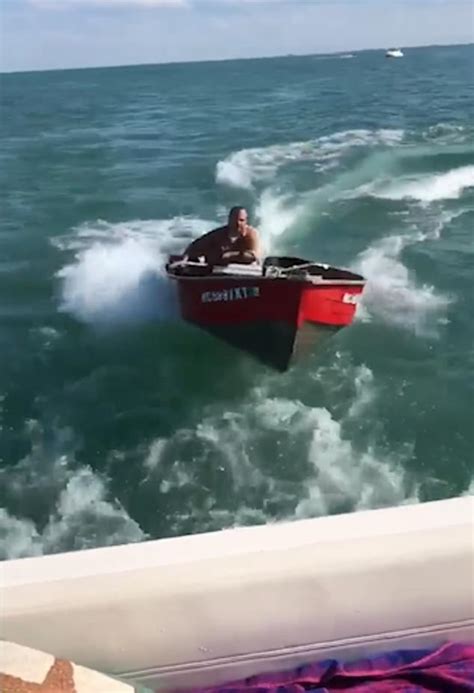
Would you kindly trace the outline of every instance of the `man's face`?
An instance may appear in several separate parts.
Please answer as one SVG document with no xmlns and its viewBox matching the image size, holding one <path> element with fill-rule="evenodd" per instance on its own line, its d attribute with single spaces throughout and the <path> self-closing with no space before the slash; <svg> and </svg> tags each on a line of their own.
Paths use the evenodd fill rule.
<svg viewBox="0 0 474 693">
<path fill-rule="evenodd" d="M 248 215 L 246 210 L 241 209 L 233 215 L 231 225 L 233 230 L 237 231 L 239 235 L 243 235 L 247 226 L 248 220 Z"/>
</svg>

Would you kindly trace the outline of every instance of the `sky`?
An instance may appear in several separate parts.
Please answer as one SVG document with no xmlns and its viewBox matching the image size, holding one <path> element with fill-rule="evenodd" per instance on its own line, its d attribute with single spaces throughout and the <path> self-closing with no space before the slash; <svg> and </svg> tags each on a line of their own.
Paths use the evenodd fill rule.
<svg viewBox="0 0 474 693">
<path fill-rule="evenodd" d="M 467 43 L 474 41 L 474 0 L 0 0 L 0 71 L 7 71 L 240 58 L 293 54 L 311 54 L 397 46 Z"/>
</svg>

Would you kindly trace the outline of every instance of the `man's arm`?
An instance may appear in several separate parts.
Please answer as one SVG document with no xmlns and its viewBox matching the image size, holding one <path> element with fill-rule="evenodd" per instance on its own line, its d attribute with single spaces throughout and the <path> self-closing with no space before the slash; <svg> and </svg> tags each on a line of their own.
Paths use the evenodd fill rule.
<svg viewBox="0 0 474 693">
<path fill-rule="evenodd" d="M 259 235 L 256 229 L 252 227 L 249 227 L 249 232 L 248 236 L 249 242 L 249 246 L 248 250 L 253 253 L 255 259 L 259 262 L 261 261 L 262 257 L 261 258 L 262 252 L 261 245 Z"/>
<path fill-rule="evenodd" d="M 252 262 L 261 262 L 261 255 L 260 242 L 257 231 L 249 225 L 246 235 L 243 237 L 244 247 L 240 250 L 227 250 L 222 256 L 222 260 L 228 262 L 237 262 L 245 264 L 249 264 Z"/>
<path fill-rule="evenodd" d="M 248 231 L 244 238 L 244 249 L 240 251 L 229 251 L 223 254 L 223 260 L 232 261 L 243 263 L 261 262 L 261 247 L 258 233 L 253 227 L 248 227 Z"/>
<path fill-rule="evenodd" d="M 214 249 L 214 241 L 216 233 L 221 231 L 219 227 L 208 232 L 202 236 L 192 241 L 187 247 L 184 252 L 185 256 L 190 259 L 197 258 L 203 255 L 205 256 Z"/>
</svg>

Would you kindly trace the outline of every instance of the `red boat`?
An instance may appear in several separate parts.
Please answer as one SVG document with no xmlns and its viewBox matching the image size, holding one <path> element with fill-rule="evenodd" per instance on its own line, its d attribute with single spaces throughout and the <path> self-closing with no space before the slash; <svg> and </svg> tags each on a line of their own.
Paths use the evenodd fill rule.
<svg viewBox="0 0 474 693">
<path fill-rule="evenodd" d="M 231 264 L 224 266 L 211 266 L 203 263 L 186 261 L 180 256 L 171 256 L 166 267 L 167 275 L 178 283 L 180 308 L 183 319 L 203 329 L 233 345 L 250 353 L 264 363 L 280 371 L 287 371 L 294 352 L 304 344 L 308 346 L 350 324 L 354 317 L 357 301 L 366 284 L 363 277 L 352 272 L 291 257 L 267 257 L 263 264 Z"/>
</svg>

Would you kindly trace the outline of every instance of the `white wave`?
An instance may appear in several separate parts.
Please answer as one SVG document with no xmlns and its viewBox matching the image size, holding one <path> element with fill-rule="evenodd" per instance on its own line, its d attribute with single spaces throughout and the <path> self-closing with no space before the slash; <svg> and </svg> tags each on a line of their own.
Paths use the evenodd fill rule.
<svg viewBox="0 0 474 693">
<path fill-rule="evenodd" d="M 33 511 L 33 506 L 43 508 L 45 502 L 55 494 L 56 489 L 67 483 L 69 461 L 74 458 L 75 444 L 71 430 L 67 428 L 55 429 L 53 434 L 47 434 L 40 422 L 35 419 L 27 419 L 24 424 L 24 439 L 29 442 L 29 452 L 15 464 L 7 467 L 0 467 L 0 482 L 5 490 L 5 496 L 14 506 L 26 504 Z"/>
<path fill-rule="evenodd" d="M 310 411 L 313 432 L 309 454 L 310 460 L 314 468 L 315 478 L 307 485 L 308 497 L 299 502 L 294 515 L 299 518 L 330 514 L 339 508 L 357 510 L 387 506 L 395 506 L 417 500 L 416 496 L 408 497 L 404 479 L 404 474 L 399 464 L 387 455 L 380 460 L 370 448 L 362 452 L 357 451 L 349 440 L 344 439 L 340 422 L 336 421 L 326 409 L 322 408 Z"/>
<path fill-rule="evenodd" d="M 355 390 L 355 397 L 348 410 L 348 417 L 353 418 L 357 418 L 361 416 L 374 401 L 376 394 L 374 383 L 374 376 L 372 371 L 366 366 L 362 364 L 355 372 L 354 382 Z"/>
<path fill-rule="evenodd" d="M 281 377 L 269 376 L 241 402 L 227 409 L 220 403 L 210 405 L 194 425 L 177 430 L 169 437 L 152 440 L 143 457 L 142 491 L 152 493 L 156 505 L 164 495 L 170 503 L 179 491 L 180 507 L 168 510 L 169 532 L 179 534 L 192 528 L 201 530 L 266 522 L 404 503 L 416 499 L 402 467 L 407 453 L 385 453 L 382 439 L 357 443 L 348 436 L 347 428 L 355 430 L 376 412 L 377 392 L 372 371 L 364 365 L 354 366 L 340 353 L 329 367 L 318 369 L 313 375 L 323 390 L 348 392 L 337 416 L 326 407 L 303 402 L 297 396 L 285 395 L 291 382 L 282 387 Z M 55 431 L 53 436 L 46 434 L 37 422 L 29 422 L 28 427 L 32 451 L 12 469 L 0 471 L 0 479 L 8 489 L 9 507 L 14 508 L 17 496 L 24 505 L 29 497 L 48 497 L 46 522 L 36 522 L 13 512 L 0 511 L 0 556 L 11 558 L 144 540 L 146 535 L 121 504 L 110 495 L 106 480 L 88 467 L 77 465 L 74 453 L 75 443 L 72 431 Z M 297 381 L 293 389 L 298 392 Z"/>
<path fill-rule="evenodd" d="M 250 431 L 243 411 L 225 412 L 224 416 L 212 414 L 203 419 L 197 426 L 194 434 L 204 447 L 208 455 L 218 452 L 222 472 L 226 472 L 231 477 L 233 487 L 236 492 L 255 487 L 263 483 L 266 479 L 258 466 L 254 464 L 251 452 L 248 448 Z"/>
<path fill-rule="evenodd" d="M 75 437 L 70 429 L 55 429 L 46 432 L 37 420 L 30 420 L 25 423 L 25 434 L 30 442 L 30 452 L 14 465 L 0 469 L 0 479 L 6 490 L 7 505 L 12 511 L 0 510 L 0 558 L 16 558 L 144 540 L 146 535 L 116 499 L 110 497 L 105 481 L 88 467 L 78 467 L 75 461 Z M 30 517 L 20 517 L 22 507 L 29 508 Z"/>
<path fill-rule="evenodd" d="M 89 548 L 142 541 L 146 536 L 139 526 L 127 513 L 117 500 L 107 500 L 107 490 L 103 481 L 88 468 L 81 468 L 71 476 L 66 486 L 60 495 L 55 512 L 51 516 L 47 525 L 42 534 L 42 545 L 45 553 Z"/>
<path fill-rule="evenodd" d="M 46 526 L 42 530 L 31 520 L 13 516 L 4 509 L 0 509 L 0 558 L 9 559 L 48 554 L 64 551 L 80 550 L 93 547 L 142 541 L 147 537 L 136 522 L 132 520 L 118 502 L 106 500 L 106 490 L 103 482 L 87 468 L 82 468 L 71 476 L 65 488 L 60 495 L 56 510 L 52 513 Z"/>
<path fill-rule="evenodd" d="M 254 389 L 248 398 L 235 407 L 222 412 L 222 406 L 211 406 L 194 427 L 179 430 L 163 443 L 162 439 L 152 442 L 143 462 L 148 481 L 153 474 L 153 487 L 167 495 L 173 488 L 190 494 L 192 505 L 192 489 L 207 487 L 207 504 L 193 509 L 202 527 L 213 528 L 238 525 L 247 521 L 266 522 L 388 505 L 396 505 L 417 500 L 410 487 L 402 466 L 406 449 L 400 455 L 376 453 L 372 444 L 363 444 L 361 449 L 344 434 L 346 424 L 366 419 L 370 408 L 375 406 L 376 396 L 373 373 L 365 366 L 354 367 L 344 366 L 339 359 L 339 368 L 318 369 L 317 376 L 323 386 L 346 388 L 349 378 L 352 392 L 347 398 L 345 411 L 336 418 L 326 407 L 309 405 L 298 399 L 271 393 L 272 389 L 280 390 L 279 381 L 269 377 L 264 385 Z M 179 512 L 173 515 L 174 532 L 178 533 L 191 522 L 189 512 L 181 516 Z M 183 451 L 193 448 L 194 452 L 192 462 L 184 462 Z M 209 488 L 208 470 L 214 469 L 215 483 Z M 232 497 L 232 509 L 228 509 L 229 493 Z"/>
<path fill-rule="evenodd" d="M 41 538 L 34 523 L 27 519 L 18 518 L 9 514 L 4 508 L 0 508 L 0 560 L 6 560 L 29 556 L 36 556 L 42 554 Z"/>
<path fill-rule="evenodd" d="M 192 477 L 181 460 L 176 460 L 168 471 L 167 478 L 162 480 L 159 488 L 161 493 L 166 494 L 175 489 L 180 489 L 193 483 Z"/>
<path fill-rule="evenodd" d="M 235 512 L 224 509 L 216 509 L 212 508 L 209 510 L 210 524 L 209 529 L 217 529 L 225 527 L 232 527 L 253 526 L 271 523 L 271 518 L 263 511 L 259 509 L 249 507 L 242 505 Z"/>
<path fill-rule="evenodd" d="M 362 319 L 376 317 L 384 322 L 409 329 L 418 334 L 432 334 L 437 324 L 450 302 L 449 298 L 436 292 L 433 286 L 416 284 L 416 280 L 400 259 L 401 252 L 407 245 L 422 240 L 416 237 L 395 235 L 385 238 L 366 249 L 358 257 L 354 267 L 368 280 L 357 316 Z"/>
<path fill-rule="evenodd" d="M 150 447 L 148 455 L 144 461 L 144 465 L 146 469 L 150 472 L 154 470 L 160 465 L 161 459 L 166 443 L 166 439 L 159 438 L 154 441 Z"/>
<path fill-rule="evenodd" d="M 426 130 L 422 134 L 423 139 L 430 141 L 434 141 L 441 144 L 463 144 L 467 142 L 472 143 L 472 129 L 463 125 L 446 122 L 441 122 L 431 126 Z"/>
<path fill-rule="evenodd" d="M 298 162 L 312 162 L 316 170 L 324 170 L 335 165 L 341 156 L 347 151 L 355 147 L 393 146 L 401 142 L 404 136 L 404 130 L 379 129 L 374 131 L 362 129 L 339 132 L 307 141 L 273 145 L 266 147 L 245 149 L 234 153 L 222 161 L 218 162 L 216 170 L 216 181 L 221 184 L 239 188 L 250 189 L 257 182 L 269 182 L 277 170 L 286 165 Z"/>
<path fill-rule="evenodd" d="M 267 524 L 272 522 L 272 518 L 262 510 L 241 504 L 236 510 L 232 509 L 209 507 L 205 515 L 199 514 L 199 518 L 201 531 L 205 532 L 216 531 L 225 528 L 260 525 Z M 182 511 L 174 514 L 170 531 L 172 535 L 178 535 L 182 534 L 182 528 L 191 526 L 195 522 L 199 512 L 194 508 L 190 512 Z"/>
<path fill-rule="evenodd" d="M 253 180 L 252 163 L 252 150 L 243 150 L 222 161 L 218 162 L 216 170 L 216 182 L 222 184 L 237 188 L 248 189 L 252 187 Z M 260 163 L 259 166 L 260 173 L 271 172 L 272 168 L 267 168 L 267 172 Z"/>
<path fill-rule="evenodd" d="M 359 451 L 352 442 L 344 437 L 343 426 L 347 417 L 354 418 L 365 416 L 370 403 L 374 400 L 373 375 L 369 369 L 365 367 L 355 371 L 355 395 L 349 403 L 348 411 L 339 421 L 324 407 L 315 407 L 307 405 L 298 400 L 290 400 L 282 397 L 272 398 L 268 397 L 255 407 L 258 426 L 269 431 L 272 436 L 280 435 L 280 460 L 290 464 L 293 457 L 291 447 L 295 443 L 288 438 L 298 437 L 302 444 L 303 459 L 314 472 L 299 489 L 304 498 L 297 500 L 293 513 L 294 518 L 322 515 L 342 510 L 356 510 L 362 508 L 401 504 L 409 498 L 402 467 L 387 456 L 380 460 L 371 449 Z M 276 477 L 270 485 L 276 495 L 285 494 L 285 490 Z"/>
<path fill-rule="evenodd" d="M 30 332 L 33 338 L 37 339 L 43 349 L 47 350 L 52 348 L 62 337 L 62 333 L 53 327 L 46 325 L 39 327 L 31 328 Z"/>
<path fill-rule="evenodd" d="M 264 254 L 273 253 L 280 237 L 291 228 L 295 226 L 305 209 L 304 199 L 295 199 L 288 196 L 282 195 L 271 189 L 265 189 L 260 196 L 256 207 L 255 214 L 257 220 L 259 232 L 264 250 Z"/>
<path fill-rule="evenodd" d="M 440 200 L 455 199 L 459 198 L 465 190 L 474 186 L 474 165 L 460 167 L 441 174 L 426 174 L 400 178 L 396 180 L 380 180 L 370 184 L 362 186 L 355 192 L 359 195 L 369 195 L 383 199 L 398 200 L 413 200 L 428 203 Z"/>
<path fill-rule="evenodd" d="M 198 219 L 175 218 L 171 220 L 143 221 L 115 224 L 100 222 L 81 226 L 69 237 L 57 239 L 56 243 L 61 249 L 75 250 L 74 262 L 67 265 L 56 274 L 61 281 L 62 294 L 61 309 L 74 315 L 80 320 L 101 325 L 141 321 L 154 318 L 173 318 L 176 314 L 176 301 L 173 285 L 166 280 L 164 273 L 165 260 L 169 253 L 182 251 L 192 238 L 213 227 L 213 223 Z"/>
<path fill-rule="evenodd" d="M 95 244 L 78 255 L 77 262 L 64 268 L 57 274 L 63 281 L 62 309 L 87 322 L 108 323 L 139 320 L 159 314 L 160 310 L 165 310 L 171 301 L 169 295 L 159 303 L 159 292 L 164 290 L 165 286 L 160 286 L 158 279 L 162 270 L 156 258 L 138 241 L 127 240 L 118 245 Z"/>
<path fill-rule="evenodd" d="M 463 495 L 466 496 L 474 496 L 474 477 L 473 477 L 468 488 L 464 493 Z"/>
</svg>

